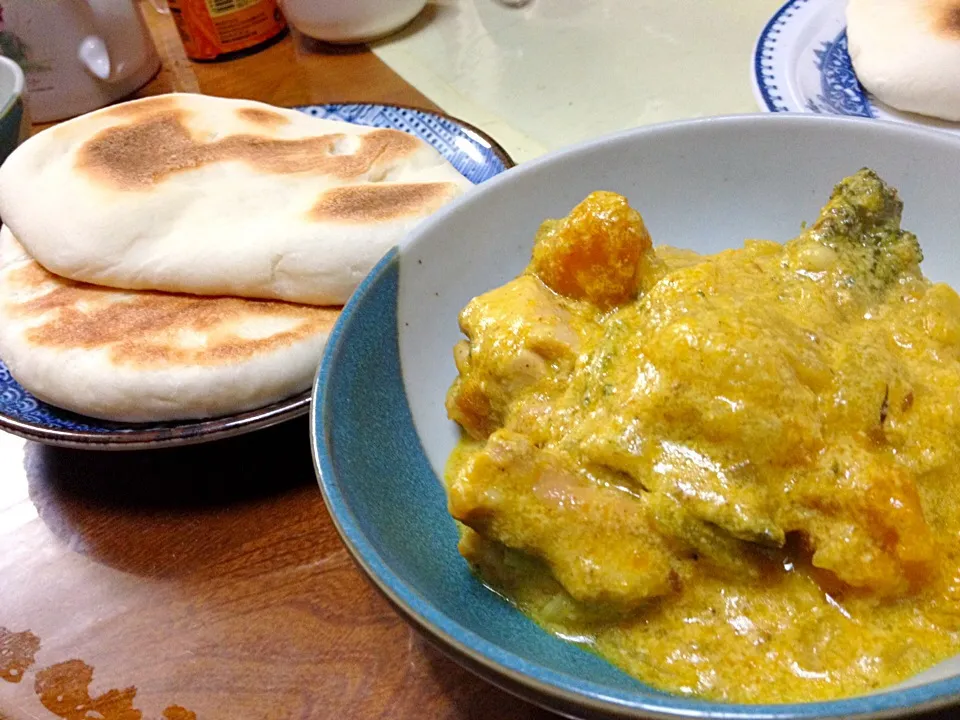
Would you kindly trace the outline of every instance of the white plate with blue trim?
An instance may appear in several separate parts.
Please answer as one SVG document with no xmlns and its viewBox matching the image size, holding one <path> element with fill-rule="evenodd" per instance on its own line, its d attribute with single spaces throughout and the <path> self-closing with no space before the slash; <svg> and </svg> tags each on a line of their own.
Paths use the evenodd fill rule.
<svg viewBox="0 0 960 720">
<path fill-rule="evenodd" d="M 761 108 L 770 112 L 803 112 L 890 120 L 936 128 L 960 134 L 960 124 L 898 111 L 880 102 L 859 84 L 848 53 L 845 16 L 846 0 L 788 0 L 769 21 L 759 36 L 754 52 L 753 71 L 754 92 Z"/>
<path fill-rule="evenodd" d="M 12 376 L 0 359 L 0 429 L 25 438 L 52 445 L 87 449 L 132 450 L 201 443 L 238 435 L 277 424 L 307 414 L 310 404 L 309 390 L 264 407 L 225 417 L 178 422 L 137 424 L 110 422 L 76 414 L 45 403 L 26 391 Z M 458 171 L 475 184 L 481 183 L 513 166 L 511 158 L 494 140 L 472 125 L 444 114 L 402 106 L 364 103 L 299 106 L 295 108 L 312 116 L 383 128 L 399 129 L 417 136 L 437 149 Z"/>
</svg>

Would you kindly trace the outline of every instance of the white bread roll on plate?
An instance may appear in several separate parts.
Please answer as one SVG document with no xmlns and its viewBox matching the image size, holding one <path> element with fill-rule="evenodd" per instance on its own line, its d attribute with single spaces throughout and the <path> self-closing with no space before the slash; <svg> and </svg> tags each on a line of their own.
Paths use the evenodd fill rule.
<svg viewBox="0 0 960 720">
<path fill-rule="evenodd" d="M 309 389 L 330 330 L 339 314 L 338 310 L 276 301 L 182 295 L 145 291 L 125 291 L 72 282 L 47 272 L 23 250 L 7 227 L 0 228 L 0 354 L 15 379 L 27 390 L 45 402 L 91 417 L 123 422 L 157 422 L 222 416 L 257 408 Z"/>
<path fill-rule="evenodd" d="M 70 279 L 119 288 L 277 299 L 319 305 L 342 304 L 380 257 L 422 219 L 472 186 L 436 149 L 409 133 L 310 117 L 303 113 L 255 102 L 189 94 L 170 94 L 116 105 L 51 127 L 24 142 L 0 168 L 0 215 L 32 257 L 54 273 Z"/>
<path fill-rule="evenodd" d="M 849 52 L 854 69 L 861 84 L 880 101 L 896 109 L 953 121 L 960 121 L 960 0 L 848 0 L 846 15 Z"/>
</svg>

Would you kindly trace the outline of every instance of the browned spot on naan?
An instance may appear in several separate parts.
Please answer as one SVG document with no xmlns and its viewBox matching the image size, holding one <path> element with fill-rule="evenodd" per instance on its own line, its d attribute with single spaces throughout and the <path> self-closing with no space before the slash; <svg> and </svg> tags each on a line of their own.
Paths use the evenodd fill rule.
<svg viewBox="0 0 960 720">
<path fill-rule="evenodd" d="M 29 262 L 9 272 L 7 281 L 10 286 L 18 290 L 28 290 L 36 287 L 44 283 L 55 279 L 67 284 L 77 285 L 78 284 L 65 278 L 61 278 L 52 274 L 46 270 L 36 262 Z"/>
<path fill-rule="evenodd" d="M 285 125 L 290 122 L 287 117 L 277 112 L 262 108 L 239 108 L 237 112 L 238 117 L 243 120 L 248 122 L 273 128 Z"/>
<path fill-rule="evenodd" d="M 90 720 L 95 717 L 104 720 L 141 720 L 142 712 L 133 707 L 133 701 L 136 695 L 136 688 L 132 687 L 121 690 L 112 689 L 95 698 L 91 697 L 89 687 L 93 679 L 93 668 L 80 660 L 74 659 L 38 671 L 35 682 L 35 691 L 44 707 L 62 720 Z"/>
<path fill-rule="evenodd" d="M 392 220 L 429 213 L 439 207 L 456 193 L 457 186 L 451 182 L 426 183 L 370 184 L 335 188 L 323 193 L 310 212 L 310 219 L 316 221 L 352 223 L 363 223 Z"/>
<path fill-rule="evenodd" d="M 9 310 L 23 317 L 44 317 L 43 323 L 26 331 L 27 340 L 34 345 L 58 348 L 106 348 L 113 363 L 147 369 L 177 365 L 215 366 L 242 361 L 290 346 L 331 329 L 339 314 L 339 308 L 317 307 L 277 301 L 222 297 L 204 297 L 148 291 L 123 291 L 75 282 L 51 274 L 32 261 L 8 274 L 7 282 L 14 288 L 37 290 L 34 296 Z M 264 320 L 277 319 L 290 322 L 290 328 L 262 338 L 243 338 L 234 331 L 243 319 Z M 183 347 L 178 339 L 183 331 L 201 333 L 206 341 L 202 347 Z"/>
<path fill-rule="evenodd" d="M 140 100 L 123 103 L 96 111 L 73 119 L 69 122 L 57 124 L 46 131 L 53 134 L 65 142 L 71 143 L 97 132 L 102 128 L 105 122 L 112 124 L 117 121 L 142 121 L 149 116 L 171 111 L 178 107 L 179 101 L 174 96 L 158 96 Z"/>
<path fill-rule="evenodd" d="M 0 679 L 13 683 L 18 683 L 22 680 L 24 672 L 34 664 L 36 652 L 40 649 L 40 639 L 30 631 L 14 632 L 0 626 Z"/>
<path fill-rule="evenodd" d="M 943 21 L 943 29 L 950 35 L 957 39 L 960 39 L 960 3 L 956 3 L 944 12 Z"/>
<path fill-rule="evenodd" d="M 954 40 L 960 40 L 960 0 L 932 0 L 928 5 L 935 32 Z"/>
<path fill-rule="evenodd" d="M 179 104 L 179 99 L 172 95 L 161 95 L 134 101 L 126 102 L 108 108 L 100 112 L 101 116 L 121 118 L 133 118 L 153 113 L 175 109 Z"/>
<path fill-rule="evenodd" d="M 393 163 L 414 153 L 420 146 L 419 141 L 406 133 L 387 129 L 376 130 L 360 137 L 357 151 L 351 154 L 334 154 L 338 141 L 345 136 L 336 134 L 296 139 L 278 139 L 252 134 L 231 135 L 211 142 L 203 142 L 193 137 L 185 124 L 187 114 L 183 110 L 152 114 L 128 124 L 111 127 L 100 132 L 79 149 L 76 163 L 79 170 L 94 179 L 122 190 L 146 190 L 176 173 L 219 162 L 234 161 L 242 162 L 263 173 L 326 175 L 348 180 L 364 175 L 376 165 Z"/>
</svg>

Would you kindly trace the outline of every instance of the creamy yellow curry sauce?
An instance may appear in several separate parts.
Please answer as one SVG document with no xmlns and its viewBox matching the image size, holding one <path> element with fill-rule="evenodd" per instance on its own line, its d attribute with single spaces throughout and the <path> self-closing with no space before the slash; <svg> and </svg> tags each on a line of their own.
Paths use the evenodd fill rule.
<svg viewBox="0 0 960 720">
<path fill-rule="evenodd" d="M 454 349 L 459 375 L 448 395 L 447 412 L 465 431 L 447 471 L 448 508 L 462 526 L 460 550 L 484 581 L 553 633 L 582 643 L 640 679 L 668 691 L 739 702 L 801 701 L 855 695 L 899 681 L 960 651 L 960 297 L 949 287 L 923 278 L 918 240 L 900 228 L 901 200 L 873 172 L 865 170 L 841 182 L 815 222 L 786 244 L 751 239 L 741 248 L 710 256 L 653 245 L 639 214 L 616 193 L 594 192 L 563 219 L 543 223 L 527 270 L 515 280 L 470 302 L 459 317 L 466 339 Z"/>
</svg>

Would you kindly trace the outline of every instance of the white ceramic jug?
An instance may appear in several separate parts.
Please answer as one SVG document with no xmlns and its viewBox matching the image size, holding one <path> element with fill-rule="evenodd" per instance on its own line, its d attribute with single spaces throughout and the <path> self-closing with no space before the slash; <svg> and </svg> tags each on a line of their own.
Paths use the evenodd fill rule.
<svg viewBox="0 0 960 720">
<path fill-rule="evenodd" d="M 106 105 L 127 96 L 147 82 L 160 68 L 160 60 L 140 10 L 139 3 L 134 0 L 0 0 L 0 55 L 8 56 L 20 64 L 26 76 L 28 109 L 33 122 L 45 122 L 75 116 Z"/>
</svg>

